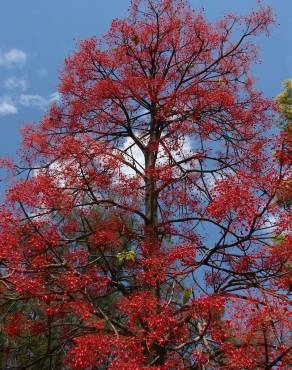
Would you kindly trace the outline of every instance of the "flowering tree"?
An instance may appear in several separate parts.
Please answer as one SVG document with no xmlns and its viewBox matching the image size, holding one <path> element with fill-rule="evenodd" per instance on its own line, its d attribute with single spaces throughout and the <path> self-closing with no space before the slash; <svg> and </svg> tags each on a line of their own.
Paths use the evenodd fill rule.
<svg viewBox="0 0 292 370">
<path fill-rule="evenodd" d="M 273 20 L 270 8 L 261 8 L 247 16 L 228 15 L 215 24 L 208 23 L 200 12 L 192 11 L 185 0 L 132 0 L 128 19 L 113 21 L 111 28 L 100 40 L 93 38 L 81 42 L 77 51 L 66 60 L 59 88 L 61 102 L 54 104 L 39 124 L 27 126 L 23 131 L 21 163 L 9 167 L 22 176 L 9 187 L 5 206 L 1 208 L 0 228 L 2 327 L 6 335 L 2 345 L 6 368 L 16 367 L 15 358 L 22 357 L 21 368 L 127 369 L 286 369 L 291 361 L 289 349 L 289 290 L 291 286 L 291 214 L 277 202 L 277 193 L 291 176 L 287 151 L 283 151 L 281 140 L 267 134 L 275 118 L 276 105 L 254 89 L 249 67 L 256 56 L 256 49 L 249 39 L 266 30 Z"/>
</svg>

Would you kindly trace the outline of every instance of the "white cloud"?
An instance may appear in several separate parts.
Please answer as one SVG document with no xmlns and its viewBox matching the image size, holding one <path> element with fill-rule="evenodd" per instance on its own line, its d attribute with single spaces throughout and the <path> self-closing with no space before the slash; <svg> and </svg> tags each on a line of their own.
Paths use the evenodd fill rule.
<svg viewBox="0 0 292 370">
<path fill-rule="evenodd" d="M 60 102 L 61 98 L 61 94 L 59 92 L 55 92 L 51 94 L 49 98 L 49 103 L 58 102 Z"/>
<path fill-rule="evenodd" d="M 0 116 L 16 114 L 20 106 L 25 107 L 34 107 L 43 110 L 45 109 L 52 103 L 60 100 L 60 94 L 56 92 L 53 93 L 47 98 L 37 94 L 21 94 L 13 100 L 11 96 L 6 96 L 0 97 Z"/>
<path fill-rule="evenodd" d="M 1 98 L 0 99 L 0 115 L 9 115 L 16 114 L 18 111 L 17 107 L 15 105 L 10 97 L 3 97 Z"/>
<path fill-rule="evenodd" d="M 53 93 L 47 98 L 37 94 L 21 94 L 19 97 L 18 103 L 22 106 L 27 107 L 36 107 L 41 109 L 45 109 L 52 103 L 57 101 L 61 98 L 60 97 L 59 93 L 55 92 L 56 93 Z"/>
<path fill-rule="evenodd" d="M 14 90 L 19 89 L 23 91 L 25 91 L 27 88 L 27 83 L 26 79 L 22 78 L 12 77 L 8 77 L 4 82 L 4 87 L 9 90 Z"/>
<path fill-rule="evenodd" d="M 4 52 L 0 52 L 0 66 L 8 67 L 21 67 L 25 64 L 27 57 L 26 53 L 22 50 L 14 48 L 12 48 Z"/>
<path fill-rule="evenodd" d="M 128 137 L 120 149 L 124 152 L 124 159 L 139 170 L 140 172 L 144 173 L 145 167 L 145 160 L 144 155 L 140 148 L 135 144 L 132 138 Z M 170 150 L 172 157 L 177 161 L 179 161 L 189 157 L 195 154 L 192 149 L 192 147 L 189 139 L 185 138 L 184 140 L 179 140 L 179 145 L 181 149 L 178 153 L 178 151 Z M 169 162 L 169 154 L 165 152 L 162 146 L 160 146 L 157 160 L 157 164 L 162 165 Z M 132 177 L 136 175 L 136 171 L 131 167 L 123 164 L 121 169 L 124 174 Z M 181 166 L 185 169 L 188 169 L 190 166 L 190 162 L 188 162 Z M 166 146 L 168 144 L 165 142 Z"/>
<path fill-rule="evenodd" d="M 145 168 L 145 160 L 144 155 L 140 148 L 135 144 L 132 138 L 128 137 L 125 142 L 121 150 L 123 150 L 125 154 L 125 160 L 135 167 L 141 172 L 143 173 Z M 136 173 L 134 169 L 129 166 L 123 164 L 121 169 L 124 174 L 130 176 L 134 176 Z"/>
<path fill-rule="evenodd" d="M 37 94 L 21 94 L 19 97 L 19 104 L 26 107 L 35 106 L 35 107 L 44 108 L 47 104 L 47 99 Z"/>
</svg>

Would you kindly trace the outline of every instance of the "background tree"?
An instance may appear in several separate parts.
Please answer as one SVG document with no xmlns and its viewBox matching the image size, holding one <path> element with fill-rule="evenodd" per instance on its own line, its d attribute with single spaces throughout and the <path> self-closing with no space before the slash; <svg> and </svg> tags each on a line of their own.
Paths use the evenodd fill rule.
<svg viewBox="0 0 292 370">
<path fill-rule="evenodd" d="M 282 155 L 279 159 L 290 164 L 291 164 L 292 152 L 291 145 L 292 147 L 292 80 L 285 80 L 283 83 L 284 90 L 279 94 L 276 100 L 278 104 L 281 116 L 282 116 L 281 133 L 282 147 L 283 145 Z M 287 180 L 279 190 L 277 195 L 280 204 L 285 207 L 290 207 L 292 203 L 292 186 L 291 179 L 288 178 Z"/>
<path fill-rule="evenodd" d="M 194 12 L 184 0 L 136 0 L 131 3 L 128 19 L 113 21 L 111 28 L 100 40 L 93 38 L 81 42 L 76 52 L 66 60 L 60 83 L 61 103 L 53 105 L 40 124 L 27 126 L 23 131 L 22 162 L 13 169 L 23 176 L 10 187 L 0 217 L 3 302 L 11 300 L 31 304 L 28 311 L 5 314 L 3 327 L 8 336 L 20 340 L 23 334 L 34 339 L 46 335 L 46 347 L 26 358 L 23 367 L 90 369 L 267 369 L 287 367 L 290 361 L 288 291 L 289 272 L 284 268 L 291 259 L 291 216 L 286 209 L 279 209 L 276 193 L 291 175 L 287 161 L 279 160 L 285 154 L 280 140 L 270 139 L 268 133 L 274 119 L 274 103 L 254 89 L 249 69 L 257 51 L 249 38 L 265 31 L 273 20 L 270 8 L 261 8 L 246 16 L 229 15 L 213 25 L 208 23 L 200 12 Z M 38 324 L 38 330 L 27 332 L 33 322 Z M 38 313 L 31 318 L 32 307 Z M 275 232 L 282 242 L 275 242 Z"/>
<path fill-rule="evenodd" d="M 286 128 L 290 127 L 292 123 L 292 80 L 285 80 L 283 83 L 284 90 L 278 95 L 277 100 L 277 101 L 279 105 L 280 111 L 283 116 L 284 120 L 283 125 Z"/>
</svg>

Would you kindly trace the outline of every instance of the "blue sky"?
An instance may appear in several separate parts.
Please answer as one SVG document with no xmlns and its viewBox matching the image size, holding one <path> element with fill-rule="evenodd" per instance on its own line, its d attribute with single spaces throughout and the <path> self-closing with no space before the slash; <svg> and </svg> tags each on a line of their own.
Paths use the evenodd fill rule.
<svg viewBox="0 0 292 370">
<path fill-rule="evenodd" d="M 59 72 L 62 68 L 63 59 L 73 51 L 77 40 L 83 39 L 93 35 L 100 35 L 107 30 L 112 19 L 118 17 L 123 17 L 127 11 L 129 0 L 54 0 L 47 1 L 31 0 L 1 0 L 0 13 L 0 122 L 1 129 L 0 142 L 0 156 L 11 156 L 15 158 L 20 138 L 19 129 L 27 122 L 34 122 L 40 120 L 47 106 L 56 96 Z M 259 38 L 258 42 L 261 48 L 262 64 L 254 66 L 254 75 L 258 80 L 257 85 L 269 97 L 275 96 L 281 88 L 281 80 L 292 77 L 292 0 L 263 0 L 262 4 L 268 4 L 273 7 L 277 17 L 277 25 L 272 28 L 272 35 L 269 39 Z M 204 8 L 207 17 L 211 20 L 221 17 L 228 11 L 246 13 L 257 6 L 257 0 L 191 0 L 192 7 Z"/>
</svg>

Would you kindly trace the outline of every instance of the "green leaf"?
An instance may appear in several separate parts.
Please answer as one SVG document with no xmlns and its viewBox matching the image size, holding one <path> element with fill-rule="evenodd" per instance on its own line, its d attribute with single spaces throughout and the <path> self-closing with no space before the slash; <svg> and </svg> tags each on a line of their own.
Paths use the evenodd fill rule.
<svg viewBox="0 0 292 370">
<path fill-rule="evenodd" d="M 192 289 L 190 288 L 186 289 L 185 289 L 183 293 L 183 304 L 186 304 L 189 300 L 192 294 Z"/>
<path fill-rule="evenodd" d="M 117 259 L 119 264 L 123 264 L 125 262 L 135 262 L 136 256 L 136 252 L 131 250 L 129 251 L 123 251 L 118 253 L 117 255 Z"/>
</svg>

